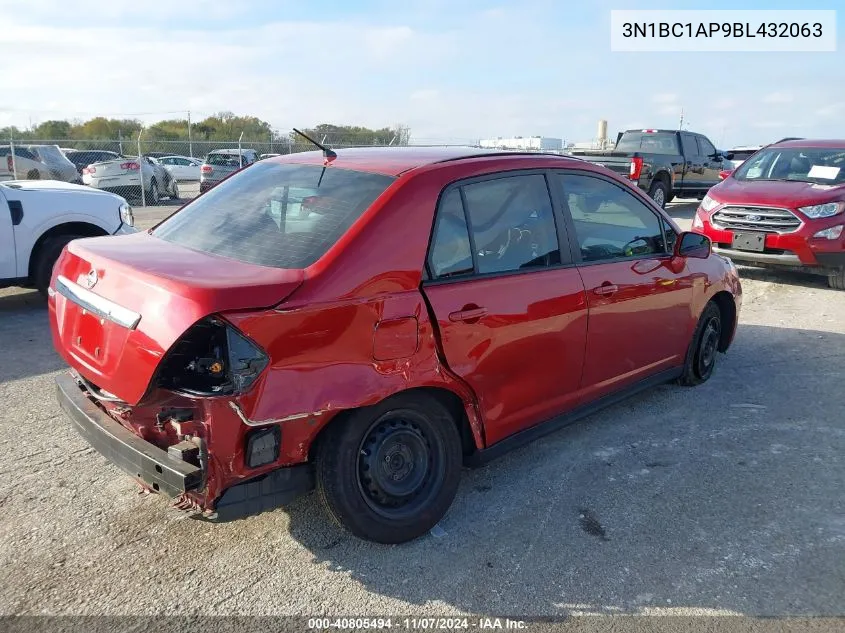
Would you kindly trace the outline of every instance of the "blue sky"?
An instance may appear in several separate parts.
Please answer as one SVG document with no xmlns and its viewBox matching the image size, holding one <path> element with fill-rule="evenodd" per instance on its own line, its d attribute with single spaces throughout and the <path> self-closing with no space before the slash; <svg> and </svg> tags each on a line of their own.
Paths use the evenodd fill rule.
<svg viewBox="0 0 845 633">
<path fill-rule="evenodd" d="M 609 46 L 610 9 L 701 9 L 703 4 L 690 2 L 525 0 L 514 2 L 422 0 L 388 1 L 193 0 L 113 0 L 80 12 L 78 3 L 61 0 L 0 0 L 3 27 L 0 31 L 0 72 L 6 89 L 0 92 L 0 127 L 11 123 L 24 126 L 51 118 L 132 115 L 150 122 L 190 110 L 195 118 L 223 110 L 259 116 L 280 129 L 326 123 L 379 126 L 405 123 L 416 140 L 462 142 L 486 137 L 541 134 L 580 142 L 594 137 L 598 118 L 608 119 L 610 133 L 629 127 L 676 127 L 682 107 L 690 128 L 708 134 L 720 146 L 763 143 L 786 135 L 845 137 L 845 49 L 830 53 L 612 53 Z M 709 1 L 708 9 L 791 9 L 790 2 Z M 806 2 L 805 9 L 837 9 L 840 2 Z M 838 36 L 842 39 L 845 8 L 838 14 Z"/>
</svg>

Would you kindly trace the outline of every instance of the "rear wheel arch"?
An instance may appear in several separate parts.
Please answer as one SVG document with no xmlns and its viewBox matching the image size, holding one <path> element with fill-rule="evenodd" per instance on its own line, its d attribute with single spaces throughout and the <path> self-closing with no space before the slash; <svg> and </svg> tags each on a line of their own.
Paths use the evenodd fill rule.
<svg viewBox="0 0 845 633">
<path fill-rule="evenodd" d="M 360 410 L 375 406 L 394 399 L 401 399 L 418 394 L 423 394 L 434 398 L 449 411 L 461 439 L 462 452 L 465 457 L 482 448 L 476 441 L 473 431 L 465 410 L 465 403 L 461 396 L 454 391 L 445 387 L 415 387 L 396 392 L 381 400 L 368 405 L 346 409 L 338 413 L 324 425 L 320 429 L 309 446 L 308 457 L 309 461 L 313 461 L 317 453 L 317 448 L 329 433 L 328 430 L 341 423 Z"/>
<path fill-rule="evenodd" d="M 86 222 L 67 222 L 52 227 L 43 233 L 36 241 L 31 251 L 28 266 L 28 276 L 30 280 L 33 280 L 39 262 L 43 253 L 45 245 L 49 243 L 52 239 L 66 236 L 85 237 L 98 237 L 110 234 L 100 226 Z"/>
</svg>

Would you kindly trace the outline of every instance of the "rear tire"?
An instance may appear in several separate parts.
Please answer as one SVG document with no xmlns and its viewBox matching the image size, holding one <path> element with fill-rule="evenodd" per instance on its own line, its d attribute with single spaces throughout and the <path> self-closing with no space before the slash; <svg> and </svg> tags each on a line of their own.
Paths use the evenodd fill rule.
<svg viewBox="0 0 845 633">
<path fill-rule="evenodd" d="M 61 254 L 63 249 L 71 241 L 83 237 L 79 235 L 62 235 L 47 239 L 42 245 L 36 260 L 33 273 L 33 283 L 39 292 L 46 298 L 48 289 L 52 276 L 53 269 L 57 260 Z"/>
<path fill-rule="evenodd" d="M 406 394 L 394 397 L 376 405 L 352 412 L 350 416 L 334 422 L 319 440 L 315 458 L 317 492 L 328 514 L 356 537 L 386 544 L 404 543 L 424 535 L 443 517 L 453 502 L 460 479 L 462 460 L 461 440 L 455 422 L 449 412 L 438 400 L 427 394 Z"/>
<path fill-rule="evenodd" d="M 655 180 L 650 187 L 648 193 L 649 197 L 651 197 L 659 207 L 664 208 L 667 201 L 668 193 L 668 188 L 662 180 Z"/>
<path fill-rule="evenodd" d="M 27 175 L 27 179 L 30 180 L 39 180 L 40 178 L 40 172 L 36 170 L 31 170 Z"/>
<path fill-rule="evenodd" d="M 145 204 L 155 206 L 160 203 L 160 193 L 158 189 L 157 181 L 153 178 L 151 181 L 149 191 L 144 191 L 143 193 L 145 200 Z"/>
<path fill-rule="evenodd" d="M 705 382 L 711 377 L 714 370 L 723 326 L 721 316 L 721 312 L 716 304 L 711 301 L 706 306 L 695 329 L 686 357 L 682 376 L 679 379 L 679 383 L 684 386 L 694 386 Z"/>
<path fill-rule="evenodd" d="M 828 284 L 830 288 L 837 290 L 845 290 L 845 268 L 840 268 L 837 272 L 828 274 Z"/>
</svg>

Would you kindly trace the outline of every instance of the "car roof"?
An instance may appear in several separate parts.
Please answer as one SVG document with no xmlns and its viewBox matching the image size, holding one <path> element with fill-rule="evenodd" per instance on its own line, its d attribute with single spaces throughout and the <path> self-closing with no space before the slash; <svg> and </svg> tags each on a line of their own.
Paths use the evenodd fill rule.
<svg viewBox="0 0 845 633">
<path fill-rule="evenodd" d="M 232 149 L 219 149 L 208 152 L 208 154 L 227 154 L 232 153 L 236 154 L 240 152 L 241 153 L 256 152 L 252 149 L 240 149 L 234 148 Z"/>
<path fill-rule="evenodd" d="M 845 149 L 845 139 L 798 139 L 786 141 L 778 142 L 768 146 L 769 148 L 773 147 L 778 148 L 816 148 L 820 149 L 825 148 L 841 148 Z"/>
<path fill-rule="evenodd" d="M 393 176 L 398 176 L 410 170 L 439 163 L 477 158 L 514 156 L 523 158 L 532 156 L 546 159 L 550 157 L 557 158 L 564 162 L 583 164 L 583 160 L 573 156 L 565 156 L 554 153 L 523 151 L 507 151 L 472 147 L 450 146 L 402 146 L 400 147 L 367 147 L 336 149 L 337 158 L 332 161 L 332 166 Z M 263 162 L 280 163 L 323 164 L 325 160 L 322 151 L 308 151 L 295 153 L 267 159 Z"/>
</svg>

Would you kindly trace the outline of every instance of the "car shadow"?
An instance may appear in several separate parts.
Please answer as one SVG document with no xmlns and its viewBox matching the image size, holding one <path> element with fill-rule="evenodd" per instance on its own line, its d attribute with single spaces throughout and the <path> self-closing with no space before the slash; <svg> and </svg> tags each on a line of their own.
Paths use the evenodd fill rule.
<svg viewBox="0 0 845 633">
<path fill-rule="evenodd" d="M 0 384 L 10 381 L 45 374 L 61 369 L 65 364 L 53 349 L 45 300 L 37 291 L 20 289 L 0 296 L 0 337 L 2 353 L 0 367 Z"/>
<path fill-rule="evenodd" d="M 311 552 L 313 563 L 353 578 L 368 591 L 430 609 L 444 604 L 468 613 L 522 616 L 563 616 L 581 613 L 735 613 L 752 615 L 831 614 L 845 612 L 842 571 L 845 560 L 845 502 L 840 489 L 845 476 L 845 425 L 841 367 L 845 351 L 845 336 L 837 333 L 742 324 L 736 341 L 709 382 L 692 389 L 669 384 L 643 393 L 510 454 L 478 470 L 465 471 L 459 493 L 449 513 L 431 533 L 411 543 L 390 547 L 358 540 L 332 524 L 312 494 L 288 507 L 291 536 Z"/>
<path fill-rule="evenodd" d="M 738 262 L 735 262 L 741 278 L 800 287 L 825 288 L 829 288 L 826 277 L 814 274 L 780 270 L 772 268 L 761 268 L 745 266 Z"/>
</svg>

